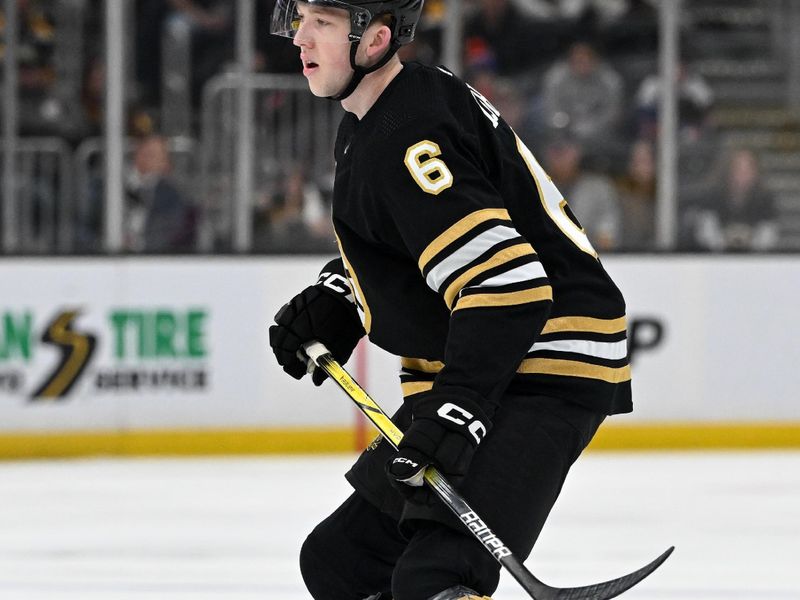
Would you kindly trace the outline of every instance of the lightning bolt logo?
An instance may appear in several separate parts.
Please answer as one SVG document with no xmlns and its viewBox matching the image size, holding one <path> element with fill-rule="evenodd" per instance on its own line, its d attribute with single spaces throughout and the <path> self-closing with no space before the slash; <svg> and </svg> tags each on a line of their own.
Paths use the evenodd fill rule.
<svg viewBox="0 0 800 600">
<path fill-rule="evenodd" d="M 50 322 L 41 338 L 44 343 L 55 345 L 60 350 L 61 358 L 57 365 L 31 397 L 32 400 L 55 399 L 62 399 L 67 395 L 77 381 L 92 357 L 96 346 L 96 336 L 91 334 L 78 332 L 73 329 L 74 323 L 80 312 L 76 310 L 68 310 L 60 313 Z"/>
</svg>

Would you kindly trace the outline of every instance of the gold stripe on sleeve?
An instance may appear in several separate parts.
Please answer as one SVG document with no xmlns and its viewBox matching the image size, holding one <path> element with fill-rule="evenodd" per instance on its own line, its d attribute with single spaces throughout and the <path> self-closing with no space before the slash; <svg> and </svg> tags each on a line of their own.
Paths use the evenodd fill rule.
<svg viewBox="0 0 800 600">
<path fill-rule="evenodd" d="M 526 242 L 505 248 L 501 250 L 484 262 L 477 265 L 466 271 L 450 284 L 444 294 L 444 298 L 448 308 L 452 309 L 453 301 L 463 287 L 470 281 L 482 273 L 493 268 L 520 257 L 536 254 L 530 244 Z"/>
<path fill-rule="evenodd" d="M 615 384 L 630 380 L 631 376 L 630 365 L 618 368 L 606 367 L 577 361 L 543 358 L 524 359 L 516 372 L 524 374 L 541 374 L 565 376 L 580 377 L 600 380 Z"/>
<path fill-rule="evenodd" d="M 549 319 L 542 330 L 542 334 L 573 331 L 609 334 L 619 333 L 625 331 L 627 327 L 626 322 L 626 317 L 622 317 L 614 319 L 604 319 L 585 317 L 568 316 Z"/>
<path fill-rule="evenodd" d="M 372 316 L 364 294 L 359 282 L 355 271 L 345 255 L 341 241 L 336 234 L 336 239 L 340 254 L 341 257 L 355 288 L 354 293 L 362 305 L 364 313 L 364 328 L 367 334 L 369 334 L 371 330 L 371 326 Z"/>
<path fill-rule="evenodd" d="M 419 393 L 431 390 L 433 386 L 433 382 L 429 381 L 420 381 L 418 382 L 409 382 L 401 383 L 402 396 L 406 397 Z"/>
<path fill-rule="evenodd" d="M 444 368 L 444 363 L 439 361 L 430 361 L 423 359 L 401 357 L 401 368 L 430 373 L 437 373 Z"/>
<path fill-rule="evenodd" d="M 426 266 L 441 250 L 460 237 L 481 223 L 494 219 L 498 219 L 511 220 L 507 210 L 503 209 L 483 209 L 474 212 L 461 219 L 446 230 L 431 242 L 422 253 L 419 259 L 418 263 L 420 271 L 424 271 Z"/>
<path fill-rule="evenodd" d="M 507 306 L 524 304 L 547 300 L 552 300 L 552 287 L 548 285 L 531 289 L 527 289 L 513 292 L 499 293 L 473 294 L 461 297 L 456 303 L 453 311 L 466 308 L 487 307 Z"/>
</svg>

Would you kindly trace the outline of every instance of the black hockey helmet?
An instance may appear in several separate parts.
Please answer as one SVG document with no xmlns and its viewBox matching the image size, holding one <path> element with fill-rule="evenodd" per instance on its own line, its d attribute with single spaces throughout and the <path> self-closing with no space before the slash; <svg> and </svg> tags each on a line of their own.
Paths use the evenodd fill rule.
<svg viewBox="0 0 800 600">
<path fill-rule="evenodd" d="M 282 0 L 277 0 L 273 14 L 270 32 L 274 34 L 294 38 L 298 13 L 296 9 L 298 1 L 302 1 L 312 5 L 347 10 L 350 14 L 351 27 L 350 42 L 358 42 L 366 29 L 375 17 L 386 15 L 392 16 L 392 42 L 398 45 L 409 44 L 414 38 L 416 27 L 421 15 L 424 0 Z"/>
<path fill-rule="evenodd" d="M 350 29 L 349 40 L 351 44 L 350 61 L 355 74 L 342 91 L 331 99 L 342 100 L 352 93 L 366 75 L 382 67 L 388 62 L 401 46 L 409 43 L 413 40 L 425 0 L 277 0 L 274 8 L 270 29 L 271 34 L 294 38 L 298 28 L 299 16 L 297 9 L 298 2 L 304 2 L 310 5 L 346 10 L 350 15 Z M 388 14 L 391 18 L 392 39 L 389 49 L 377 64 L 367 67 L 356 65 L 356 50 L 364 33 L 374 19 Z"/>
</svg>

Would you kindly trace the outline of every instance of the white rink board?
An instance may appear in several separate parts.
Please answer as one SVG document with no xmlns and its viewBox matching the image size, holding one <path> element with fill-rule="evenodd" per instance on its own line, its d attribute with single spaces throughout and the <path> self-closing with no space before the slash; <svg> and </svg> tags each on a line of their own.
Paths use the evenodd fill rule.
<svg viewBox="0 0 800 600">
<path fill-rule="evenodd" d="M 206 258 L 187 259 L 27 260 L 5 261 L 0 267 L 4 290 L 0 313 L 32 314 L 33 337 L 30 361 L 0 359 L 0 373 L 12 371 L 24 373 L 24 388 L 14 391 L 0 388 L 0 430 L 11 431 L 206 428 L 337 425 L 352 422 L 352 408 L 335 398 L 335 389 L 319 393 L 285 375 L 273 359 L 268 347 L 267 326 L 287 295 L 308 281 L 315 281 L 322 259 L 251 260 Z M 192 358 L 138 357 L 138 335 L 135 322 L 126 331 L 126 355 L 121 359 L 114 356 L 118 335 L 109 315 L 113 312 L 165 312 L 181 316 L 193 310 L 204 313 L 200 343 L 205 356 Z M 59 350 L 39 340 L 54 315 L 71 307 L 81 310 L 74 329 L 96 336 L 96 351 L 69 393 L 61 399 L 30 400 L 30 395 L 59 362 Z M 159 389 L 118 390 L 98 389 L 95 382 L 99 373 L 128 370 L 187 372 L 204 371 L 207 384 L 200 389 L 163 386 Z M 175 339 L 175 347 L 186 341 Z M 296 409 L 302 400 L 302 412 Z"/>
<path fill-rule="evenodd" d="M 131 430 L 167 428 L 203 429 L 349 426 L 354 411 L 330 383 L 318 388 L 289 378 L 277 367 L 268 348 L 267 327 L 276 311 L 287 299 L 312 281 L 328 257 L 278 258 L 191 258 L 61 259 L 9 259 L 0 264 L 3 295 L 0 301 L 0 431 Z M 636 413 L 624 419 L 635 421 L 800 421 L 796 392 L 800 379 L 794 356 L 800 327 L 796 309 L 800 291 L 800 257 L 683 257 L 615 256 L 603 262 L 627 296 L 629 322 L 651 320 L 664 328 L 660 345 L 636 353 L 633 372 Z M 389 409 L 399 402 L 396 360 L 371 346 L 367 353 L 363 384 Z M 51 390 L 61 387 L 62 395 L 55 398 L 30 398 L 57 368 L 62 353 L 58 346 L 41 339 L 48 329 L 70 350 L 84 348 L 90 337 L 96 341 L 93 354 L 83 353 L 85 369 L 76 376 L 81 360 L 65 365 Z M 118 373 L 166 377 L 167 384 L 122 389 L 102 387 Z M 69 310 L 78 310 L 69 330 L 57 323 Z M 157 344 L 152 330 L 156 318 L 166 327 Z M 652 325 L 646 325 L 639 333 L 652 334 Z M 65 393 L 64 381 L 75 381 Z"/>
<path fill-rule="evenodd" d="M 602 261 L 625 295 L 629 320 L 652 318 L 664 323 L 663 343 L 649 351 L 634 354 L 633 375 L 634 413 L 627 418 L 643 421 L 800 421 L 800 405 L 797 401 L 800 373 L 797 363 L 800 320 L 798 305 L 800 298 L 800 257 L 794 256 L 739 256 L 614 257 Z"/>
</svg>

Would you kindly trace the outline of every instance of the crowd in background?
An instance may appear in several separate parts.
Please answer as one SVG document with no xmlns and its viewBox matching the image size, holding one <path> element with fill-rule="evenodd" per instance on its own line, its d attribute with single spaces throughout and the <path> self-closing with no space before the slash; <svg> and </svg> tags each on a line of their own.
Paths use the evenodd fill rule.
<svg viewBox="0 0 800 600">
<path fill-rule="evenodd" d="M 658 111 L 663 86 L 658 76 L 658 14 L 652 0 L 464 0 L 466 18 L 462 59 L 465 79 L 494 104 L 541 161 L 600 252 L 656 250 Z M 126 250 L 133 252 L 191 252 L 196 243 L 199 203 L 175 173 L 159 109 L 163 103 L 163 32 L 170 28 L 190 34 L 192 54 L 189 91 L 192 107 L 200 106 L 204 84 L 235 61 L 235 3 L 225 0 L 136 0 L 134 10 L 133 56 L 129 92 L 129 132 L 137 141 L 132 151 L 127 181 Z M 758 154 L 745 146 L 721 152 L 712 117 L 716 99 L 710 84 L 692 68 L 691 32 L 684 31 L 680 67 L 675 80 L 679 103 L 679 249 L 695 251 L 771 250 L 779 244 L 773 197 L 762 182 Z M 85 0 L 79 64 L 59 55 L 56 31 L 59 2 L 19 0 L 18 50 L 21 136 L 59 135 L 74 146 L 102 132 L 105 71 L 102 26 L 103 1 Z M 324 251 L 332 248 L 329 217 L 330 181 L 312 177 L 306 164 L 288 163 L 266 179 L 253 203 L 253 247 L 256 252 Z M 287 40 L 267 34 L 273 0 L 257 0 L 255 72 L 298 73 L 297 51 Z M 444 0 L 427 0 L 425 19 L 415 42 L 401 50 L 403 59 L 439 64 L 443 51 Z M 78 252 L 95 252 L 101 247 L 103 194 L 99 168 L 81 203 Z M 62 85 L 71 72 L 79 74 L 73 87 Z M 200 135 L 196 120 L 189 134 Z"/>
</svg>

